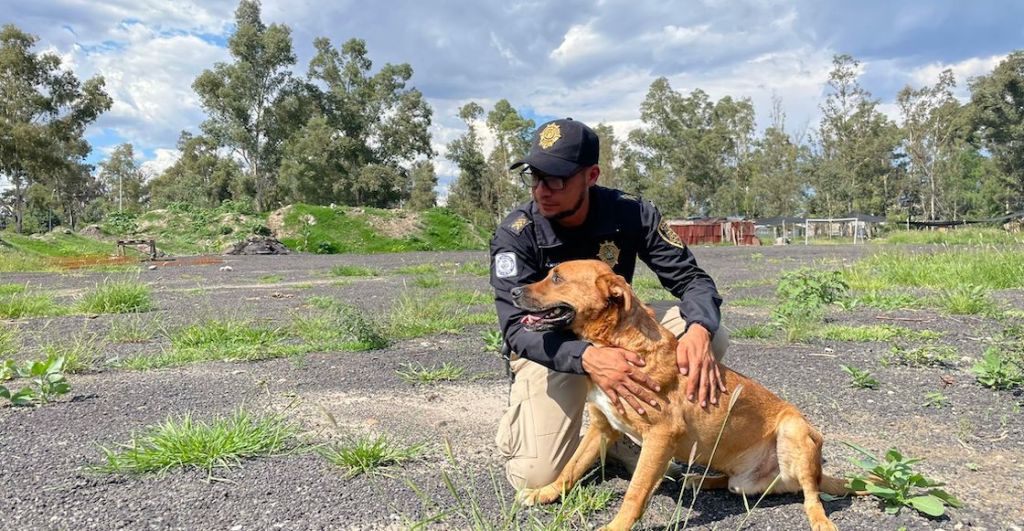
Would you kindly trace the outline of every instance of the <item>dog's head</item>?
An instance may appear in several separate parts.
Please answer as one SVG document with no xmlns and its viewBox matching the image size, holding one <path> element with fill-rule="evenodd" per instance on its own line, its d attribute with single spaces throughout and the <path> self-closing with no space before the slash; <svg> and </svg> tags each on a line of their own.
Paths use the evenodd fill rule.
<svg viewBox="0 0 1024 531">
<path fill-rule="evenodd" d="M 629 285 L 622 276 L 616 275 L 607 264 L 598 260 L 576 260 L 559 264 L 551 270 L 545 279 L 535 283 L 515 288 L 511 292 L 514 304 L 529 313 L 520 320 L 528 331 L 543 331 L 570 327 L 578 335 L 589 323 L 600 322 L 614 326 L 613 320 L 619 319 L 622 313 L 628 313 L 640 306 Z"/>
</svg>

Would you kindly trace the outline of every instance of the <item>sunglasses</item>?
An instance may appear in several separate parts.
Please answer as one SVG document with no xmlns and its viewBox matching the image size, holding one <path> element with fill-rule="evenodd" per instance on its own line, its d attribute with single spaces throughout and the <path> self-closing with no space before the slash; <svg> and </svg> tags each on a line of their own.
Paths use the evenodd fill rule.
<svg viewBox="0 0 1024 531">
<path fill-rule="evenodd" d="M 549 190 L 556 191 L 564 189 L 566 181 L 575 176 L 578 172 L 566 177 L 546 175 L 531 169 L 526 169 L 519 173 L 519 175 L 524 185 L 532 189 L 536 188 L 542 181 Z"/>
</svg>

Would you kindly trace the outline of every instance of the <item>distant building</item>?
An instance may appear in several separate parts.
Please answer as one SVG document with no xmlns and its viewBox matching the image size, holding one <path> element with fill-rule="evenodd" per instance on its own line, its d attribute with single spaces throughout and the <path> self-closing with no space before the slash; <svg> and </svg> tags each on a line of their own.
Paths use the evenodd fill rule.
<svg viewBox="0 0 1024 531">
<path fill-rule="evenodd" d="M 670 227 L 681 239 L 687 245 L 713 245 L 722 244 L 745 245 L 762 245 L 755 233 L 754 221 L 736 217 L 727 217 L 725 218 L 710 218 L 683 220 L 671 220 L 667 222 Z"/>
</svg>

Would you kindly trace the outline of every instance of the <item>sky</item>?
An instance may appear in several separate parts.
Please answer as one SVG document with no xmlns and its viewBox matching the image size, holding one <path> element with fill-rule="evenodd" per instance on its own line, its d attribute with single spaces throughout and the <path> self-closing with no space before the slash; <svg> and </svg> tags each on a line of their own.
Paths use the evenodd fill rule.
<svg viewBox="0 0 1024 531">
<path fill-rule="evenodd" d="M 862 62 L 861 84 L 882 103 L 880 108 L 897 120 L 895 98 L 901 87 L 934 84 L 942 70 L 950 67 L 957 76 L 957 97 L 968 99 L 967 79 L 990 72 L 1009 52 L 1024 46 L 1024 1 L 893 0 L 793 0 L 600 0 L 596 1 L 464 0 L 353 1 L 263 0 L 263 22 L 288 25 L 298 60 L 292 72 L 304 76 L 316 37 L 327 36 L 336 46 L 353 37 L 365 39 L 375 69 L 386 63 L 408 63 L 415 69 L 411 84 L 422 92 L 434 110 L 432 134 L 442 195 L 457 170 L 443 156 L 446 144 L 466 131 L 456 109 L 472 100 L 489 109 L 502 97 L 535 122 L 567 116 L 590 123 L 609 122 L 619 137 L 640 126 L 640 105 L 652 81 L 663 76 L 682 94 L 700 88 L 716 99 L 749 97 L 754 102 L 760 128 L 767 126 L 773 96 L 781 99 L 788 131 L 797 136 L 817 127 L 833 54 L 848 53 Z M 143 167 L 155 175 L 177 160 L 176 142 L 182 129 L 196 132 L 205 115 L 190 84 L 204 69 L 232 60 L 225 46 L 232 31 L 236 0 L 0 0 L 0 24 L 11 23 L 40 38 L 36 50 L 56 53 L 82 79 L 101 74 L 115 103 L 86 133 L 94 149 L 87 161 L 99 163 L 120 143 L 131 142 Z"/>
</svg>

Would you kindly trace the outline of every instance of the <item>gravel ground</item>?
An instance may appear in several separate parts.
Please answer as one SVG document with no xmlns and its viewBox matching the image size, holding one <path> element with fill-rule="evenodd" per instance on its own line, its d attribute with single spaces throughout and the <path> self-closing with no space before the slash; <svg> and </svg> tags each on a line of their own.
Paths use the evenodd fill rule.
<svg viewBox="0 0 1024 531">
<path fill-rule="evenodd" d="M 143 372 L 109 369 L 69 376 L 73 391 L 57 402 L 38 408 L 0 407 L 0 529 L 400 529 L 456 504 L 443 483 L 443 469 L 459 478 L 457 485 L 493 517 L 511 500 L 493 444 L 495 424 L 507 402 L 508 384 L 498 358 L 481 350 L 483 325 L 455 334 L 442 334 L 399 342 L 379 351 L 326 353 L 247 363 L 216 362 Z M 736 339 L 726 362 L 800 407 L 825 436 L 825 469 L 835 475 L 852 472 L 852 452 L 838 441 L 850 441 L 881 452 L 893 445 L 926 461 L 917 466 L 928 475 L 945 481 L 966 506 L 930 520 L 908 510 L 889 516 L 870 498 L 826 502 L 826 510 L 842 530 L 1024 529 L 1024 421 L 1020 397 L 974 385 L 967 360 L 951 369 L 884 367 L 878 362 L 891 344 L 814 341 L 797 345 Z M 400 267 L 419 264 L 487 262 L 482 252 L 381 255 L 224 257 L 232 271 L 220 271 L 220 265 L 167 266 L 127 276 L 153 288 L 156 310 L 135 316 L 74 316 L 15 320 L 25 350 L 18 357 L 30 357 L 40 345 L 91 337 L 101 346 L 103 360 L 158 353 L 169 346 L 165 338 L 139 344 L 111 344 L 104 339 L 113 321 L 137 319 L 168 330 L 210 318 L 237 317 L 284 325 L 315 295 L 339 298 L 374 314 L 387 308 L 409 286 L 410 275 L 393 274 Z M 303 427 L 305 440 L 320 443 L 362 433 L 387 433 L 404 442 L 427 442 L 431 448 L 422 460 L 382 476 L 350 478 L 314 452 L 298 451 L 282 456 L 244 461 L 239 467 L 216 471 L 217 481 L 208 481 L 205 472 L 188 471 L 145 476 L 95 474 L 86 468 L 103 457 L 98 447 L 124 443 L 143 427 L 189 412 L 201 420 L 227 415 L 241 407 L 256 411 L 282 412 Z M 879 247 L 793 246 L 757 248 L 697 247 L 694 252 L 725 293 L 724 322 L 731 328 L 768 320 L 769 308 L 728 306 L 728 299 L 771 295 L 777 273 L 805 265 L 836 266 L 857 260 Z M 977 358 L 1002 325 L 992 319 L 947 316 L 928 310 L 883 312 L 864 308 L 830 314 L 828 320 L 841 324 L 891 324 L 946 332 L 940 343 L 955 346 L 962 357 Z M 735 529 L 746 515 L 741 497 L 710 491 L 699 496 L 688 524 L 690 529 Z M 5 274 L 0 283 L 27 283 L 34 289 L 52 291 L 65 303 L 117 273 Z M 807 526 L 799 496 L 768 496 L 744 523 L 747 529 L 801 529 Z M 433 364 L 447 361 L 465 367 L 471 377 L 455 383 L 424 386 L 405 383 L 394 371 L 406 362 Z M 679 489 L 667 482 L 660 487 L 640 527 L 661 530 L 670 524 Z M 881 381 L 880 391 L 850 389 L 840 363 L 867 368 Z M 616 494 L 610 508 L 589 518 L 599 524 L 615 513 L 627 483 L 613 468 L 603 483 Z M 327 271 L 342 264 L 365 266 L 383 273 L 378 277 L 340 281 Z M 447 278 L 450 286 L 488 291 L 486 277 L 460 273 Z M 952 407 L 922 408 L 924 392 L 942 390 Z M 995 294 L 1006 306 L 1024 309 L 1022 290 L 1006 290 Z M 472 524 L 454 512 L 433 528 L 469 529 Z M 520 516 L 520 522 L 547 517 L 535 510 Z M 456 467 L 445 457 L 444 441 L 450 441 Z"/>
</svg>

